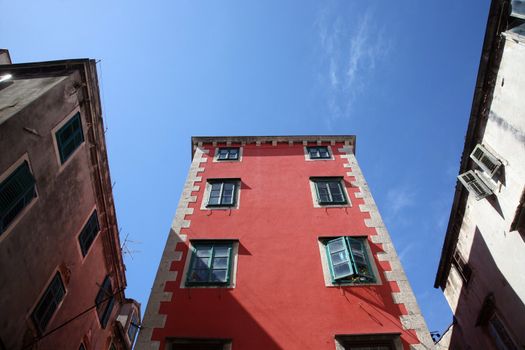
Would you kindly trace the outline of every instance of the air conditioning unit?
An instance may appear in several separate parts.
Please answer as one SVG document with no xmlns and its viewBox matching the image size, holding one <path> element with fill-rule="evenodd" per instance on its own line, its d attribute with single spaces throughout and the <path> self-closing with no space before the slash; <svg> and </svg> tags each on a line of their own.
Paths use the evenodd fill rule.
<svg viewBox="0 0 525 350">
<path fill-rule="evenodd" d="M 494 193 L 491 188 L 485 182 L 481 177 L 472 170 L 470 170 L 458 176 L 459 181 L 466 187 L 469 192 L 475 196 L 476 200 L 482 199 Z"/>
<path fill-rule="evenodd" d="M 502 164 L 500 160 L 487 150 L 482 144 L 478 144 L 474 149 L 470 156 L 478 166 L 482 168 L 491 179 L 494 176 Z"/>
</svg>

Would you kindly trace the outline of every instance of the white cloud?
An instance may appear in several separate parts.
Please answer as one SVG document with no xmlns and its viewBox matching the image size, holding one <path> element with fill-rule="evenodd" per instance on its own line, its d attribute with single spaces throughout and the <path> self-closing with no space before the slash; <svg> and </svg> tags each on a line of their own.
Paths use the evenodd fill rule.
<svg viewBox="0 0 525 350">
<path fill-rule="evenodd" d="M 355 99 L 368 87 L 369 76 L 375 71 L 377 62 L 386 57 L 388 49 L 383 32 L 373 21 L 373 14 L 370 9 L 366 11 L 355 22 L 349 14 L 342 13 L 337 9 L 327 7 L 322 10 L 317 21 L 320 42 L 324 56 L 323 60 L 325 67 L 320 79 L 327 85 L 327 102 L 331 121 L 351 116 Z"/>
<path fill-rule="evenodd" d="M 415 198 L 416 196 L 415 191 L 407 186 L 401 187 L 393 188 L 389 189 L 387 193 L 387 205 L 386 210 L 389 216 L 397 216 L 402 210 L 415 204 Z"/>
</svg>

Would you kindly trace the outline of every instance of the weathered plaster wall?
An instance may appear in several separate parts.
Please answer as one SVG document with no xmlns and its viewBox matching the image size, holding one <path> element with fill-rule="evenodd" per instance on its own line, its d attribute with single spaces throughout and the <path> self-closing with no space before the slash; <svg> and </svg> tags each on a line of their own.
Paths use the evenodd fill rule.
<svg viewBox="0 0 525 350">
<path fill-rule="evenodd" d="M 424 348 L 417 337 L 431 348 L 431 341 L 413 294 L 353 153 L 353 146 L 328 142 L 335 154 L 335 159 L 323 161 L 305 161 L 303 143 L 274 142 L 243 144 L 243 162 L 212 162 L 217 144 L 201 144 L 197 148 L 154 284 L 136 349 L 164 349 L 166 338 L 173 337 L 233 338 L 233 349 L 303 349 L 335 349 L 335 334 L 400 333 L 405 348 Z M 380 285 L 332 287 L 325 287 L 318 245 L 319 238 L 338 235 L 367 236 L 381 280 Z M 182 271 L 186 260 L 188 242 L 192 239 L 234 239 L 240 242 L 235 288 L 180 288 Z M 239 209 L 225 210 L 200 209 L 206 180 L 214 178 L 241 178 L 241 202 Z M 342 176 L 351 201 L 352 207 L 315 208 L 312 203 L 309 181 L 310 176 Z"/>
<path fill-rule="evenodd" d="M 62 167 L 57 160 L 52 129 L 77 109 L 85 116 L 84 106 L 79 101 L 74 84 L 81 79 L 76 73 L 69 76 L 51 78 L 45 85 L 35 84 L 44 90 L 27 94 L 16 94 L 19 106 L 25 106 L 0 124 L 0 174 L 26 154 L 36 181 L 38 196 L 0 238 L 0 314 L 10 316 L 0 319 L 0 336 L 7 349 L 20 349 L 23 342 L 30 343 L 36 334 L 30 317 L 35 305 L 57 270 L 61 270 L 66 290 L 66 296 L 46 329 L 50 330 L 95 304 L 95 297 L 106 274 L 101 237 L 102 233 L 98 235 L 86 257 L 82 257 L 78 241 L 78 235 L 83 225 L 95 207 L 95 201 L 88 157 L 89 144 L 85 141 Z M 83 337 L 88 335 L 92 349 L 103 349 L 109 347 L 110 326 L 101 331 L 96 311 L 92 309 L 89 313 L 42 340 L 38 344 L 38 349 L 77 349 Z M 16 83 L 2 90 L 2 94 L 17 87 Z M 85 132 L 88 127 L 83 116 L 83 127 Z"/>
<path fill-rule="evenodd" d="M 476 201 L 473 197 L 469 196 L 458 240 L 458 249 L 468 262 L 473 271 L 471 280 L 466 287 L 457 271 L 452 266 L 445 290 L 445 295 L 459 322 L 454 331 L 461 330 L 461 337 L 473 348 L 489 349 L 494 347 L 488 336 L 485 328 L 475 326 L 484 297 L 489 293 L 494 293 L 498 312 L 512 336 L 521 346 L 525 345 L 525 326 L 523 322 L 525 294 L 525 275 L 522 268 L 525 264 L 525 242 L 518 232 L 510 229 L 525 183 L 525 38 L 517 36 L 508 36 L 506 40 L 500 67 L 495 84 L 494 94 L 482 140 L 503 163 L 503 172 L 492 181 L 496 197 Z"/>
</svg>

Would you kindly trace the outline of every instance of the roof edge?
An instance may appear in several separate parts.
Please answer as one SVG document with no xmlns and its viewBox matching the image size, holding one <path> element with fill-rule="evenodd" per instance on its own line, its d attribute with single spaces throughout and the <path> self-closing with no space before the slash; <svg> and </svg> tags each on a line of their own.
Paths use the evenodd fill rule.
<svg viewBox="0 0 525 350">
<path fill-rule="evenodd" d="M 503 47 L 500 35 L 506 26 L 509 9 L 509 0 L 492 0 L 489 11 L 474 93 L 468 126 L 460 164 L 459 174 L 463 173 L 470 168 L 470 154 L 478 142 L 478 138 L 486 125 L 486 119 L 483 114 L 486 110 L 486 105 L 490 106 L 492 98 L 487 99 L 483 97 L 493 93 L 494 87 L 490 80 L 497 75 Z M 456 179 L 456 186 L 449 220 L 433 288 L 444 288 L 449 273 L 452 254 L 459 235 L 458 223 L 462 221 L 468 193 Z"/>
</svg>

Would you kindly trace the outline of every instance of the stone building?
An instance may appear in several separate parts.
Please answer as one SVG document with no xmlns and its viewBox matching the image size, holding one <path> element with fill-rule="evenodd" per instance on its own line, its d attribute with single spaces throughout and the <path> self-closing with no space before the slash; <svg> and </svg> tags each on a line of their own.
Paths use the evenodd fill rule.
<svg viewBox="0 0 525 350">
<path fill-rule="evenodd" d="M 0 349 L 73 349 L 86 350 L 113 349 L 130 349 L 140 322 L 140 304 L 125 297 L 126 280 L 120 246 L 107 157 L 95 60 L 80 59 L 33 63 L 12 64 L 7 50 L 0 50 L 0 316 Z"/>
<path fill-rule="evenodd" d="M 270 350 L 375 349 L 379 350 L 424 349 L 433 345 L 424 320 L 395 250 L 356 159 L 354 136 L 272 136 L 268 137 L 192 137 L 192 162 L 152 289 L 136 348 L 181 350 L 198 349 Z"/>
<path fill-rule="evenodd" d="M 434 287 L 442 289 L 454 315 L 454 322 L 438 345 L 442 348 L 459 349 L 521 349 L 525 347 L 525 275 L 522 269 L 525 264 L 525 112 L 525 4 L 521 1 L 492 0 L 490 9 L 472 107 L 451 213 Z"/>
</svg>

